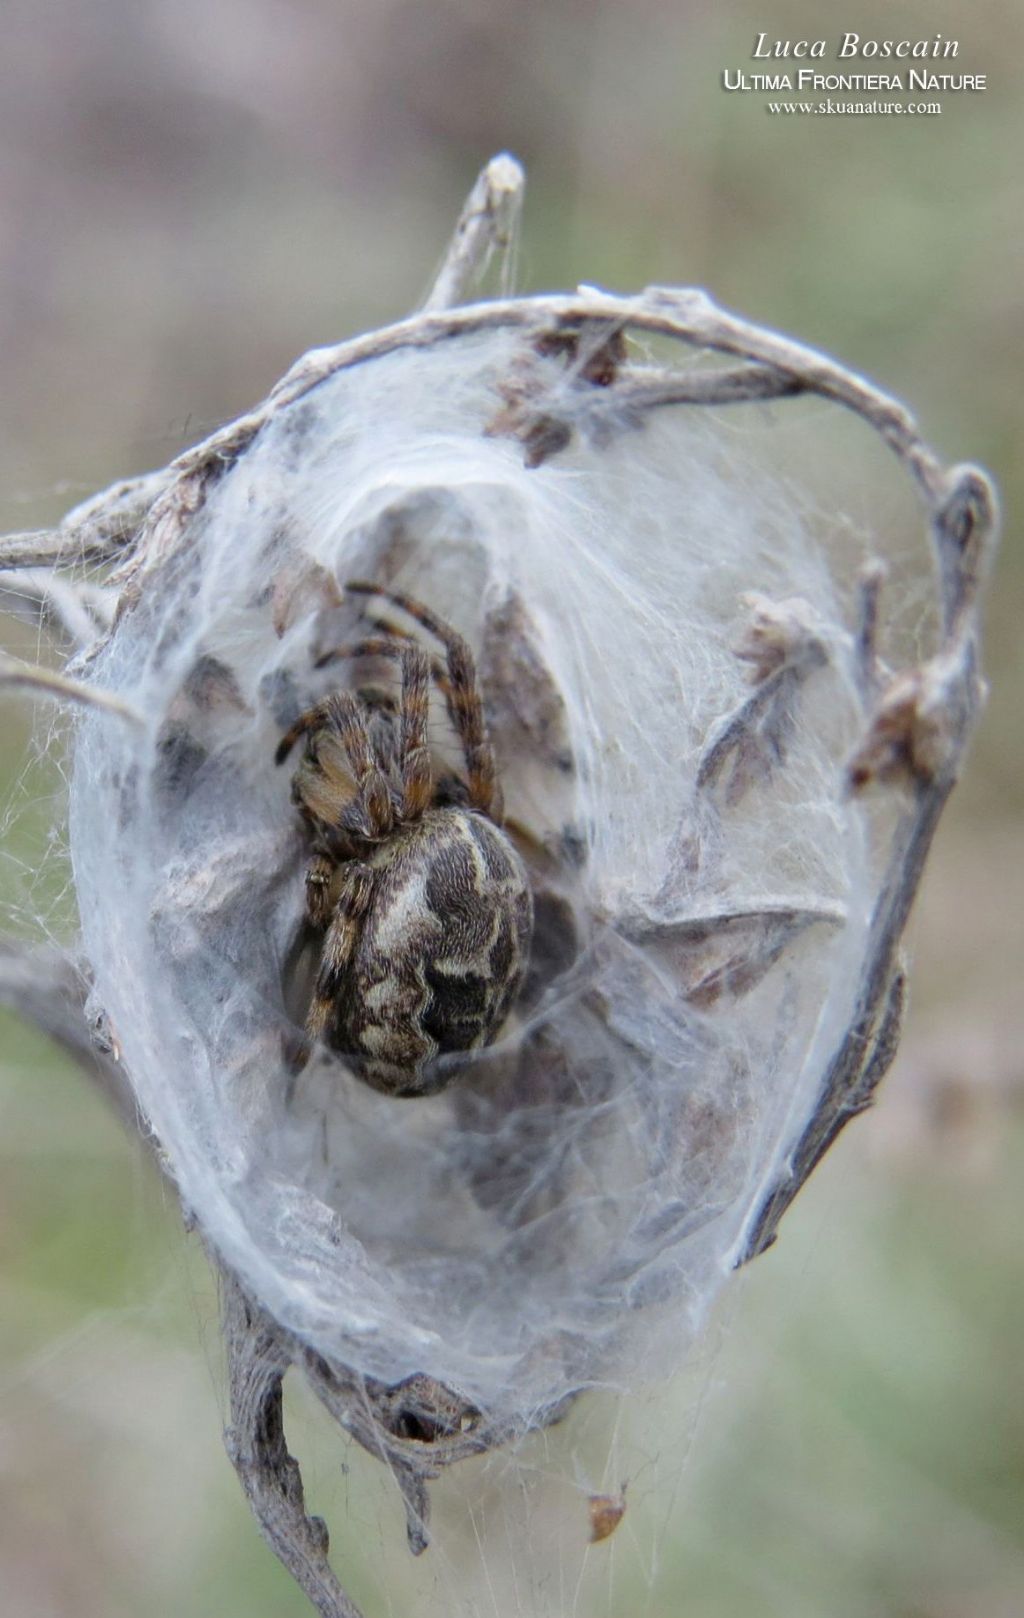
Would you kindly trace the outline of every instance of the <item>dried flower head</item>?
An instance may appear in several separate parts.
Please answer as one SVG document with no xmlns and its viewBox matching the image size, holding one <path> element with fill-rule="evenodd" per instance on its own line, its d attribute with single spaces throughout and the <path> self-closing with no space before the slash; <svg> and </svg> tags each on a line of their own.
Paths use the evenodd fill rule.
<svg viewBox="0 0 1024 1618">
<path fill-rule="evenodd" d="M 865 1107 L 895 1048 L 904 986 L 897 949 L 925 853 L 978 701 L 973 603 L 993 506 L 981 473 L 940 467 L 901 408 L 828 359 L 720 312 L 700 293 L 655 289 L 631 298 L 584 290 L 446 309 L 447 293 L 407 322 L 301 359 L 262 407 L 191 450 L 139 495 L 111 631 L 77 660 L 77 678 L 105 706 L 85 711 L 75 735 L 70 837 L 93 1010 L 190 1216 L 224 1269 L 234 1364 L 232 1454 L 269 1537 L 306 1586 L 327 1578 L 322 1531 L 295 1501 L 278 1416 L 283 1368 L 301 1362 L 328 1409 L 391 1462 L 405 1493 L 414 1550 L 426 1544 L 424 1479 L 439 1465 L 557 1416 L 582 1389 L 629 1382 L 677 1361 L 730 1270 L 769 1244 L 786 1205 L 848 1117 Z M 837 572 L 782 486 L 722 430 L 728 408 L 810 392 L 848 407 L 874 426 L 910 473 L 927 515 L 940 592 L 940 642 L 923 668 L 889 672 L 880 649 L 880 571 Z M 509 174 L 492 170 L 470 207 L 441 280 L 461 286 L 460 258 Z M 643 346 L 656 336 L 677 346 L 679 363 L 652 365 Z M 892 794 L 893 813 L 879 818 L 862 791 L 874 782 Z M 298 771 L 273 765 L 302 736 Z"/>
</svg>

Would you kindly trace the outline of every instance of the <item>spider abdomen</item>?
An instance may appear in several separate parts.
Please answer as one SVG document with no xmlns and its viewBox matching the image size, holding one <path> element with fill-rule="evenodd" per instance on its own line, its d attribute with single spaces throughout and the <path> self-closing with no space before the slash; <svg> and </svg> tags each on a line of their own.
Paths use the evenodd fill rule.
<svg viewBox="0 0 1024 1618">
<path fill-rule="evenodd" d="M 426 1070 L 438 1055 L 482 1048 L 494 1038 L 510 1010 L 527 965 L 533 921 L 532 899 L 524 867 L 506 835 L 484 816 L 459 807 L 429 810 L 414 824 L 396 832 L 364 861 L 375 874 L 372 900 L 365 916 L 346 987 L 327 1037 L 332 1047 L 359 1058 L 361 1075 L 377 1088 L 392 1094 L 420 1094 L 433 1087 Z"/>
</svg>

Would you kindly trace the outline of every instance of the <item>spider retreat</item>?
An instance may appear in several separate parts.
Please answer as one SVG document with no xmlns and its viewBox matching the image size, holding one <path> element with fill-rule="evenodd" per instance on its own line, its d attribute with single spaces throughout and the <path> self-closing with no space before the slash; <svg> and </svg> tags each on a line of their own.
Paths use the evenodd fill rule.
<svg viewBox="0 0 1024 1618">
<path fill-rule="evenodd" d="M 314 844 L 305 879 L 305 915 L 324 940 L 305 1028 L 310 1045 L 317 1040 L 348 1057 L 368 1084 L 394 1096 L 433 1093 L 452 1078 L 437 1057 L 480 1049 L 494 1040 L 514 1001 L 526 970 L 533 927 L 533 901 L 524 865 L 501 825 L 501 798 L 473 657 L 466 640 L 420 602 L 374 583 L 348 583 L 348 593 L 373 596 L 400 609 L 440 644 L 444 657 L 426 651 L 411 634 L 377 621 L 381 634 L 322 654 L 316 665 L 369 656 L 393 660 L 400 669 L 400 697 L 375 688 L 334 691 L 300 716 L 280 741 L 275 762 L 282 764 L 302 737 L 306 745 L 292 782 L 292 797 L 311 830 Z M 436 770 L 427 741 L 431 686 L 440 690 L 461 749 L 465 775 Z"/>
</svg>

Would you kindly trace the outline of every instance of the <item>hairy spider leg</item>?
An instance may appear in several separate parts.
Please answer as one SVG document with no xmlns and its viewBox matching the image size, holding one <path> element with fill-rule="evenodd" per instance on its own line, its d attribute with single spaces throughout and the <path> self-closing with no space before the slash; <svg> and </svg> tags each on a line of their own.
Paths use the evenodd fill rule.
<svg viewBox="0 0 1024 1618">
<path fill-rule="evenodd" d="M 311 925 L 319 929 L 326 927 L 331 915 L 330 891 L 337 863 L 326 851 L 318 850 L 313 853 L 306 871 L 305 886 L 306 914 Z"/>
<path fill-rule="evenodd" d="M 401 658 L 404 649 L 413 646 L 422 651 L 409 630 L 391 625 L 384 619 L 367 619 L 369 623 L 383 631 L 382 635 L 330 649 L 320 654 L 315 663 L 317 668 L 348 658 Z M 469 787 L 452 772 L 446 772 L 433 782 L 431 794 L 435 801 L 454 801 L 471 804 L 473 808 L 483 808 L 482 803 L 472 803 Z M 451 699 L 452 686 L 446 661 L 430 655 L 428 662 L 431 675 L 444 697 L 453 729 L 460 734 Z M 483 810 L 493 819 L 500 818 L 500 789 L 495 785 L 492 796 L 492 808 Z"/>
<path fill-rule="evenodd" d="M 434 791 L 427 735 L 429 704 L 430 663 L 427 654 L 416 645 L 405 645 L 401 653 L 402 686 L 400 703 L 401 725 L 401 753 L 403 784 L 402 819 L 418 818 L 429 806 Z"/>
<path fill-rule="evenodd" d="M 427 738 L 429 703 L 430 660 L 425 651 L 409 639 L 376 637 L 333 649 L 317 658 L 317 668 L 338 660 L 375 657 L 396 659 L 401 665 L 401 691 L 399 709 L 401 723 L 400 758 L 402 773 L 402 797 L 400 815 L 403 820 L 416 820 L 429 807 L 433 794 L 433 780 Z"/>
<path fill-rule="evenodd" d="M 497 773 L 495 756 L 487 731 L 473 654 L 466 640 L 428 608 L 413 598 L 366 581 L 349 581 L 344 588 L 350 593 L 379 596 L 406 613 L 440 641 L 445 648 L 449 686 L 445 693 L 449 717 L 462 746 L 467 773 L 470 805 L 493 818 L 496 813 Z"/>
<path fill-rule="evenodd" d="M 397 625 L 387 618 L 370 612 L 364 607 L 360 612 L 360 621 L 379 635 L 390 640 L 397 640 L 418 645 L 414 632 L 405 626 Z M 445 660 L 436 654 L 430 652 L 429 656 L 431 677 L 447 701 L 450 689 L 447 666 Z M 317 660 L 317 666 L 334 660 L 338 653 L 333 651 L 325 654 Z"/>
<path fill-rule="evenodd" d="M 354 655 L 356 646 L 360 648 L 358 655 L 387 657 L 399 655 L 390 643 L 396 642 L 419 647 L 419 643 L 412 631 L 383 617 L 362 611 L 359 621 L 377 633 L 359 642 L 335 647 L 319 654 L 313 666 L 319 668 Z M 451 688 L 445 659 L 436 654 L 428 654 L 430 676 L 448 703 Z"/>
<path fill-rule="evenodd" d="M 300 717 L 281 740 L 275 754 L 277 764 L 284 762 L 296 740 L 305 733 L 312 734 L 306 759 L 296 776 L 298 801 L 316 823 L 355 832 L 367 838 L 380 838 L 393 828 L 394 812 L 386 777 L 373 752 L 361 706 L 351 692 L 333 692 Z M 354 777 L 357 790 L 355 799 L 342 796 L 343 781 L 336 749 L 341 749 Z"/>
<path fill-rule="evenodd" d="M 370 908 L 375 874 L 366 866 L 354 861 L 343 866 L 339 896 L 325 937 L 322 956 L 314 990 L 305 1025 L 307 1035 L 314 1040 L 323 1037 L 357 947 L 362 919 Z"/>
<path fill-rule="evenodd" d="M 322 717 L 320 704 L 302 713 L 280 740 L 275 751 L 275 764 L 279 766 L 286 760 L 299 738 L 315 727 Z"/>
<path fill-rule="evenodd" d="M 364 610 L 360 615 L 361 621 L 378 632 L 378 638 L 367 639 L 358 643 L 359 655 L 372 656 L 398 655 L 391 651 L 390 642 L 396 641 L 406 644 L 419 645 L 412 630 Z M 450 802 L 465 803 L 467 799 L 466 786 L 453 771 L 443 771 L 433 782 L 432 798 L 434 802 Z M 451 686 L 446 661 L 436 654 L 428 654 L 431 678 L 444 697 L 449 714 Z M 343 646 L 330 649 L 319 656 L 314 666 L 319 668 L 353 654 L 356 648 L 352 646 Z M 390 704 L 390 711 L 394 711 L 394 704 Z"/>
</svg>

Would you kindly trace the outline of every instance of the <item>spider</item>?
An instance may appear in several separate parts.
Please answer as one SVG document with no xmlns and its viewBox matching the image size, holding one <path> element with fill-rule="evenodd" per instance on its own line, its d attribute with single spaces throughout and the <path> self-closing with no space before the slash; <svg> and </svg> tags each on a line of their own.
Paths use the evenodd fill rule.
<svg viewBox="0 0 1024 1618">
<path fill-rule="evenodd" d="M 282 738 L 275 754 L 280 766 L 303 736 L 306 747 L 292 782 L 292 797 L 312 832 L 313 849 L 305 877 L 305 916 L 325 936 L 305 1027 L 307 1036 L 349 1057 L 362 1079 L 395 1097 L 421 1095 L 440 1089 L 453 1075 L 434 1060 L 446 1053 L 475 1051 L 494 1040 L 513 1003 L 526 971 L 533 928 L 533 901 L 525 866 L 500 824 L 500 791 L 472 653 L 464 638 L 419 601 L 375 584 L 356 582 L 346 586 L 351 593 L 377 596 L 402 610 L 441 643 L 445 658 L 430 654 L 410 635 L 383 624 L 385 634 L 325 653 L 316 666 L 344 658 L 384 657 L 400 666 L 400 700 L 376 689 L 335 690 L 301 715 Z M 431 680 L 441 691 L 464 757 L 465 781 L 448 772 L 436 777 L 426 740 Z"/>
</svg>

